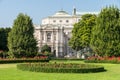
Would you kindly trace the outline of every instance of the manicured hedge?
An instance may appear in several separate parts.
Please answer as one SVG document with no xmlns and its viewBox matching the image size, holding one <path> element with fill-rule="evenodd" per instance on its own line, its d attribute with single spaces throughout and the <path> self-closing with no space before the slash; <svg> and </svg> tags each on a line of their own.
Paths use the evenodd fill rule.
<svg viewBox="0 0 120 80">
<path fill-rule="evenodd" d="M 65 63 L 67 64 L 61 63 L 57 64 L 59 63 L 25 63 L 23 64 L 19 64 L 18 63 L 17 68 L 24 71 L 29 71 L 40 72 L 55 73 L 87 73 L 100 72 L 105 71 L 104 68 L 104 67 L 96 65 L 81 64 Z"/>
<path fill-rule="evenodd" d="M 4 64 L 13 63 L 19 63 L 32 62 L 49 62 L 49 60 L 47 59 L 2 59 L 4 60 L 0 60 L 0 64 Z"/>
<path fill-rule="evenodd" d="M 88 63 L 111 63 L 116 64 L 120 64 L 120 61 L 114 60 L 86 60 L 83 62 Z"/>
<path fill-rule="evenodd" d="M 75 60 L 79 61 L 83 61 L 85 59 L 81 59 L 71 58 L 51 58 L 51 60 L 60 60 L 60 61 L 64 60 L 73 61 L 77 61 Z"/>
</svg>

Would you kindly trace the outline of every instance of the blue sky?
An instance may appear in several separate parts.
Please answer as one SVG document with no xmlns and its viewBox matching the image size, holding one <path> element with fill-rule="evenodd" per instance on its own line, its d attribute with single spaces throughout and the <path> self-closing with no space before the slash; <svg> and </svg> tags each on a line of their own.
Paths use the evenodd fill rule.
<svg viewBox="0 0 120 80">
<path fill-rule="evenodd" d="M 77 11 L 82 12 L 91 12 L 93 11 L 100 12 L 101 8 L 106 7 L 104 6 L 114 5 L 120 8 L 120 0 L 0 0 L 0 27 L 11 27 L 13 24 L 14 19 L 16 19 L 17 15 L 20 13 L 24 13 L 28 15 L 33 19 L 33 23 L 35 24 L 39 24 L 41 23 L 41 19 L 48 16 L 52 15 L 56 12 L 62 9 L 66 11 L 70 14 L 72 13 L 73 7 L 73 6 L 77 8 Z"/>
</svg>

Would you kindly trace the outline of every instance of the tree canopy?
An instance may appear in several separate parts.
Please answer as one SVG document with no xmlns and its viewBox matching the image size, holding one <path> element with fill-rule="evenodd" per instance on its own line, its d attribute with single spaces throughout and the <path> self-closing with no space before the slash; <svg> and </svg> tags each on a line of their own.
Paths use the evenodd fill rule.
<svg viewBox="0 0 120 80">
<path fill-rule="evenodd" d="M 92 48 L 95 52 L 96 53 L 102 56 L 120 56 L 120 12 L 119 12 L 120 10 L 118 8 L 111 6 L 113 7 L 109 6 L 111 7 L 107 7 L 101 10 L 100 14 L 98 16 L 96 25 L 93 29 L 92 31 L 91 46 Z"/>
<path fill-rule="evenodd" d="M 81 21 L 75 24 L 73 29 L 72 32 L 72 38 L 70 39 L 69 44 L 73 49 L 77 50 L 77 51 L 86 47 L 89 47 L 91 36 L 91 32 L 92 28 L 96 25 L 96 15 L 89 14 L 85 14 L 84 16 L 83 14 Z"/>
<path fill-rule="evenodd" d="M 10 32 L 11 28 L 0 28 L 0 50 L 7 51 L 8 51 L 7 43 L 9 42 L 7 42 L 8 34 Z"/>
<path fill-rule="evenodd" d="M 34 34 L 34 29 L 32 21 L 32 19 L 28 16 L 24 14 L 20 13 L 17 17 L 18 18 L 14 20 L 14 22 L 11 32 L 9 34 L 8 38 L 8 42 L 9 52 L 11 56 L 16 57 L 32 57 L 36 55 L 37 53 L 37 46 L 36 48 L 37 43 L 35 39 L 34 40 L 33 32 Z"/>
</svg>

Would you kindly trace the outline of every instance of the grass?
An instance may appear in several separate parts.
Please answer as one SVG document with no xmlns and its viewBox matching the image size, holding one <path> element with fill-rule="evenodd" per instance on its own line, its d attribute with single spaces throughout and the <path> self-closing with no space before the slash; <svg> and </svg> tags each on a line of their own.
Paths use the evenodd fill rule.
<svg viewBox="0 0 120 80">
<path fill-rule="evenodd" d="M 0 64 L 0 69 L 3 68 L 13 68 L 14 67 L 15 69 L 16 65 L 17 64 Z"/>
<path fill-rule="evenodd" d="M 77 74 L 71 73 L 43 73 L 35 72 L 23 71 L 19 70 L 16 68 L 16 64 L 0 64 L 0 80 L 120 80 L 120 72 L 119 67 L 120 69 L 120 64 L 103 64 L 101 63 L 96 65 L 103 65 L 107 70 L 106 72 L 94 73 L 87 73 L 81 74 L 75 73 Z M 59 62 L 74 63 L 85 63 L 82 61 L 51 61 L 54 62 Z"/>
</svg>

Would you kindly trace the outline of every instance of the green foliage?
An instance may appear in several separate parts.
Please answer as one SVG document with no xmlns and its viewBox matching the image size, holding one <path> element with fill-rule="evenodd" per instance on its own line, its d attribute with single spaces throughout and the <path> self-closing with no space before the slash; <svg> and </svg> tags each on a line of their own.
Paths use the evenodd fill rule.
<svg viewBox="0 0 120 80">
<path fill-rule="evenodd" d="M 55 60 L 60 61 L 83 61 L 85 59 L 73 58 L 53 58 L 50 60 L 54 60 L 57 61 Z"/>
<path fill-rule="evenodd" d="M 95 72 L 99 72 L 104 71 L 104 67 L 96 65 L 81 64 L 69 63 L 71 64 L 67 63 L 69 64 L 59 63 L 60 64 L 56 63 L 30 63 L 32 64 L 29 63 L 27 64 L 18 64 L 17 67 L 19 69 L 26 71 L 43 72 L 52 73 L 84 73 Z"/>
<path fill-rule="evenodd" d="M 86 63 L 109 63 L 116 64 L 120 64 L 120 62 L 119 62 L 116 60 L 85 60 Z"/>
<path fill-rule="evenodd" d="M 32 62 L 49 62 L 49 60 L 47 59 L 33 59 L 35 58 L 31 59 L 33 58 L 29 59 L 30 58 L 26 59 L 6 59 L 0 60 L 0 64 L 4 64 L 13 63 L 19 63 Z"/>
<path fill-rule="evenodd" d="M 50 53 L 51 51 L 51 46 L 50 48 L 47 44 L 41 47 L 41 52 L 44 53 Z"/>
<path fill-rule="evenodd" d="M 37 44 L 36 40 L 35 40 L 33 35 L 34 31 L 33 22 L 32 24 L 32 19 L 28 16 L 21 13 L 22 14 L 20 14 L 16 17 L 18 18 L 14 20 L 14 22 L 11 32 L 9 33 L 8 40 L 8 44 L 10 56 L 17 57 L 33 57 L 37 54 L 37 50 L 38 51 L 36 46 Z"/>
<path fill-rule="evenodd" d="M 91 31 L 94 26 L 95 26 L 96 22 L 96 15 L 88 14 L 86 14 L 82 16 L 82 20 L 74 25 L 74 27 L 72 31 L 72 37 L 69 42 L 69 44 L 73 49 L 77 50 L 77 51 L 86 47 L 89 47 L 90 42 L 91 38 Z"/>
<path fill-rule="evenodd" d="M 7 42 L 8 34 L 11 30 L 11 28 L 0 28 L 0 50 L 7 51 L 8 51 L 7 43 L 9 42 Z"/>
<path fill-rule="evenodd" d="M 107 7 L 101 10 L 100 14 L 98 16 L 96 26 L 93 28 L 92 33 L 91 46 L 95 53 L 99 54 L 101 56 L 120 56 L 120 13 L 118 8 L 114 7 L 110 7 L 112 6 L 108 7 Z"/>
</svg>

